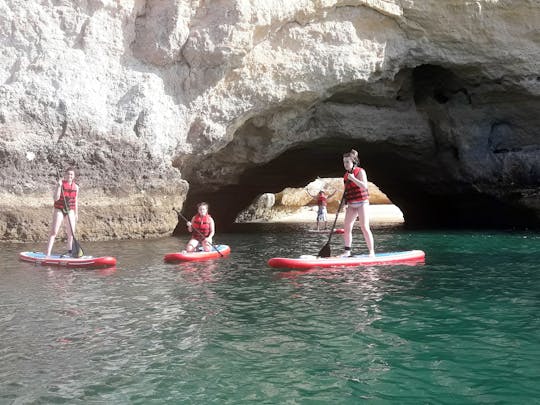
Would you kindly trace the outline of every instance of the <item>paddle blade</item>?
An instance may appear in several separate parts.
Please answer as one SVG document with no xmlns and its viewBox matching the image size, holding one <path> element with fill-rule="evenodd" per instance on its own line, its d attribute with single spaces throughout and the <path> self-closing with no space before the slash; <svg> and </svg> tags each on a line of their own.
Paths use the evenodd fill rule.
<svg viewBox="0 0 540 405">
<path fill-rule="evenodd" d="M 72 246 L 72 257 L 74 258 L 78 258 L 84 256 L 84 252 L 83 252 L 82 248 L 76 240 L 74 240 Z"/>
<path fill-rule="evenodd" d="M 319 252 L 318 256 L 323 258 L 327 258 L 331 256 L 331 251 L 330 244 L 328 243 L 326 244 L 325 244 Z"/>
</svg>

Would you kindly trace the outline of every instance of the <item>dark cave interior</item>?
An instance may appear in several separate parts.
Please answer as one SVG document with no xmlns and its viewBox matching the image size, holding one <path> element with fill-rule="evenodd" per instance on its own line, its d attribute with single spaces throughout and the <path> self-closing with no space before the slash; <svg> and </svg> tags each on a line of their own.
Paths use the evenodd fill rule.
<svg viewBox="0 0 540 405">
<path fill-rule="evenodd" d="M 192 216 L 199 201 L 210 203 L 212 214 L 220 224 L 221 229 L 231 228 L 239 212 L 251 204 L 255 198 L 264 193 L 276 193 L 287 187 L 303 187 L 317 177 L 339 177 L 343 176 L 342 154 L 353 148 L 359 152 L 360 164 L 367 172 L 368 180 L 376 184 L 403 212 L 406 226 L 420 228 L 533 228 L 540 227 L 539 213 L 519 201 L 524 193 L 537 189 L 540 182 L 537 171 L 539 158 L 533 156 L 531 166 L 519 184 L 510 183 L 512 187 L 518 186 L 518 192 L 508 192 L 494 179 L 486 189 L 500 187 L 505 193 L 484 192 L 473 179 L 455 177 L 456 167 L 464 167 L 464 152 L 459 137 L 455 137 L 456 116 L 459 112 L 469 119 L 473 113 L 478 115 L 477 121 L 498 122 L 501 108 L 506 108 L 505 122 L 512 127 L 512 117 L 523 113 L 523 107 L 516 108 L 512 97 L 507 105 L 497 104 L 495 108 L 484 101 L 501 92 L 500 83 L 494 82 L 487 94 L 480 94 L 477 71 L 463 70 L 460 75 L 453 71 L 439 66 L 425 65 L 402 71 L 393 100 L 383 100 L 366 96 L 366 91 L 349 87 L 331 95 L 325 102 L 351 104 L 379 103 L 380 108 L 396 108 L 396 103 L 411 103 L 415 112 L 428 122 L 430 134 L 434 146 L 409 145 L 406 137 L 389 139 L 383 136 L 368 139 L 353 133 L 338 133 L 328 130 L 324 136 L 301 142 L 292 142 L 289 148 L 269 162 L 262 164 L 246 163 L 242 168 L 242 173 L 233 181 L 206 185 L 190 181 L 190 190 L 183 207 L 184 216 Z M 234 136 L 249 137 L 252 144 L 262 139 L 258 148 L 266 148 L 272 141 L 272 131 L 265 127 L 258 129 L 251 125 L 248 131 L 239 130 Z M 526 153 L 533 146 L 539 149 L 536 135 L 527 138 L 511 129 L 499 135 L 498 144 L 524 138 L 527 143 Z M 535 98 L 521 104 L 534 109 L 540 106 L 540 100 Z M 489 162 L 505 165 L 505 156 L 498 150 L 498 155 Z M 221 155 L 235 163 L 236 154 L 233 148 Z M 486 133 L 485 138 L 491 142 L 490 133 Z M 314 119 L 314 125 L 325 121 Z M 476 99 L 483 102 L 472 106 Z M 471 135 L 462 132 L 464 139 Z M 487 131 L 494 127 L 486 124 Z M 509 153 L 516 153 L 515 147 Z"/>
</svg>

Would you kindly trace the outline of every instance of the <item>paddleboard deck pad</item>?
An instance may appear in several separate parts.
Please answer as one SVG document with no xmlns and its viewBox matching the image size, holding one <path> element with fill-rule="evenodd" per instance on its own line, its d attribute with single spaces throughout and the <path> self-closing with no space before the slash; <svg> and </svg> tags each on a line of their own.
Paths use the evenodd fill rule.
<svg viewBox="0 0 540 405">
<path fill-rule="evenodd" d="M 164 256 L 164 261 L 168 263 L 172 263 L 188 261 L 201 261 L 224 257 L 230 254 L 231 250 L 228 245 L 214 245 L 216 249 L 212 248 L 212 250 L 207 252 L 199 250 L 192 252 L 181 252 L 169 253 Z"/>
<path fill-rule="evenodd" d="M 20 260 L 42 265 L 56 266 L 74 268 L 102 268 L 116 266 L 116 258 L 108 256 L 97 257 L 91 256 L 83 256 L 78 258 L 74 258 L 66 255 L 56 255 L 46 256 L 46 254 L 42 252 L 21 252 L 19 255 Z"/>
<path fill-rule="evenodd" d="M 412 250 L 410 251 L 382 253 L 377 253 L 373 258 L 366 255 L 357 255 L 349 257 L 335 257 L 323 258 L 311 255 L 304 255 L 297 258 L 286 258 L 280 257 L 272 258 L 268 261 L 268 265 L 275 268 L 282 268 L 305 269 L 317 267 L 324 268 L 333 267 L 356 266 L 388 265 L 399 264 L 410 264 L 423 263 L 425 259 L 425 253 L 420 250 Z"/>
</svg>

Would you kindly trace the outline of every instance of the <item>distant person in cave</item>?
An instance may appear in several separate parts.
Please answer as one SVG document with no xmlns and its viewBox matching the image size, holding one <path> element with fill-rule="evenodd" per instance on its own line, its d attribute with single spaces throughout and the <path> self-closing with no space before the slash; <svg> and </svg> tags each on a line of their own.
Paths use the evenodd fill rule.
<svg viewBox="0 0 540 405">
<path fill-rule="evenodd" d="M 320 226 L 324 221 L 324 229 L 328 228 L 327 227 L 327 200 L 333 196 L 337 191 L 333 191 L 331 194 L 327 195 L 325 191 L 321 189 L 316 195 L 312 195 L 306 188 L 306 193 L 311 197 L 317 200 L 318 209 L 316 218 L 317 230 L 320 230 Z"/>
<path fill-rule="evenodd" d="M 344 251 L 341 257 L 347 257 L 351 256 L 352 235 L 352 231 L 355 220 L 358 218 L 359 222 L 369 253 L 370 257 L 375 256 L 374 245 L 374 239 L 370 228 L 369 219 L 369 198 L 367 174 L 363 168 L 359 167 L 359 163 L 358 152 L 352 148 L 350 151 L 343 154 L 343 164 L 346 171 L 344 178 L 344 201 L 346 205 L 344 224 Z"/>
<path fill-rule="evenodd" d="M 54 187 L 53 194 L 54 205 L 53 208 L 53 217 L 50 229 L 46 255 L 50 257 L 54 243 L 62 222 L 64 222 L 67 239 L 67 246 L 68 252 L 65 254 L 71 256 L 73 241 L 73 232 L 75 232 L 76 225 L 78 218 L 78 201 L 79 187 L 75 182 L 75 173 L 74 168 L 70 167 L 65 170 L 63 178 L 58 180 Z M 69 215 L 68 219 L 64 218 Z"/>
<path fill-rule="evenodd" d="M 199 245 L 200 245 L 205 252 L 211 251 L 212 245 L 212 239 L 215 233 L 215 224 L 213 219 L 208 212 L 209 210 L 209 206 L 206 202 L 202 202 L 197 205 L 197 214 L 194 215 L 191 220 L 186 223 L 187 229 L 191 234 L 191 238 L 186 246 L 186 251 L 191 252 L 195 251 Z"/>
</svg>

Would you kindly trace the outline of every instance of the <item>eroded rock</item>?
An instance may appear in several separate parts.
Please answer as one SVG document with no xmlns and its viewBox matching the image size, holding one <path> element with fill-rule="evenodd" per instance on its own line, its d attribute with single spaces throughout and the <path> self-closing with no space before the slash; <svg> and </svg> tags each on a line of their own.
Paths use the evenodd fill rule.
<svg viewBox="0 0 540 405">
<path fill-rule="evenodd" d="M 286 187 L 301 187 L 316 176 L 335 177 L 342 175 L 341 153 L 356 148 L 369 177 L 403 210 L 407 224 L 435 226 L 540 226 L 540 143 L 538 138 L 540 95 L 538 26 L 540 7 L 534 1 L 411 1 L 373 0 L 316 2 L 300 0 L 286 2 L 231 0 L 213 2 L 170 0 L 81 0 L 61 2 L 11 0 L 0 4 L 0 230 L 2 239 L 33 240 L 45 238 L 51 185 L 55 168 L 74 163 L 81 172 L 81 234 L 89 239 L 151 236 L 170 232 L 176 223 L 171 207 L 192 207 L 199 200 L 209 200 L 221 225 L 233 222 L 237 214 L 262 192 L 276 193 Z M 40 214 L 30 216 L 29 211 L 39 206 Z"/>
</svg>

